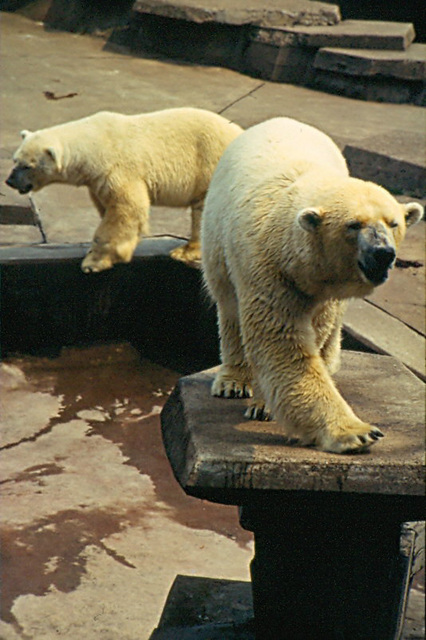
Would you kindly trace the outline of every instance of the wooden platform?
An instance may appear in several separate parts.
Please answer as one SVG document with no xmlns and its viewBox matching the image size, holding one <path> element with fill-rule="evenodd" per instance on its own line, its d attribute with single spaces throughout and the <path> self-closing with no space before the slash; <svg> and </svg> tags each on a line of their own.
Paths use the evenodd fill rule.
<svg viewBox="0 0 426 640">
<path fill-rule="evenodd" d="M 424 495 L 424 481 L 423 477 L 425 388 L 423 383 L 395 359 L 384 356 L 353 352 L 343 352 L 341 372 L 335 377 L 341 393 L 360 417 L 380 427 L 387 436 L 366 455 L 341 455 L 322 452 L 289 444 L 276 422 L 251 421 L 244 418 L 245 400 L 228 400 L 212 397 L 210 391 L 215 369 L 182 378 L 163 410 L 163 436 L 168 456 L 178 481 L 188 493 L 226 502 L 244 503 L 245 491 L 305 491 L 414 496 Z"/>
<path fill-rule="evenodd" d="M 395 640 L 401 633 L 415 547 L 402 554 L 400 547 L 401 526 L 404 521 L 423 519 L 424 498 L 424 384 L 398 361 L 386 356 L 348 351 L 343 353 L 341 373 L 336 377 L 340 391 L 361 418 L 379 426 L 387 436 L 366 454 L 340 455 L 321 452 L 289 443 L 275 422 L 248 421 L 243 418 L 245 401 L 213 398 L 210 391 L 215 369 L 181 378 L 162 411 L 162 427 L 164 444 L 175 475 L 186 493 L 205 499 L 241 506 L 241 525 L 255 533 L 255 555 L 251 565 L 255 636 L 256 640 L 319 640 Z"/>
</svg>

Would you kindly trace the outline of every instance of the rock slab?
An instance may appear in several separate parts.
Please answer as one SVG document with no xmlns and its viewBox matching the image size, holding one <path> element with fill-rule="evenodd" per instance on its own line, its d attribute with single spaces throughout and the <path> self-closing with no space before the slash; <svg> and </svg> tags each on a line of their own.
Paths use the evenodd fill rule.
<svg viewBox="0 0 426 640">
<path fill-rule="evenodd" d="M 360 49 L 404 50 L 414 42 L 415 34 L 413 25 L 409 23 L 361 20 L 344 20 L 339 23 L 328 26 L 304 26 L 300 25 L 289 27 L 277 27 L 272 29 L 260 28 L 253 32 L 252 40 L 276 46 L 302 46 L 318 48 L 327 47 L 355 48 Z"/>
<path fill-rule="evenodd" d="M 424 81 L 426 77 L 426 44 L 413 44 L 405 51 L 390 51 L 380 50 L 374 51 L 363 49 L 356 50 L 330 47 L 321 48 L 316 55 L 314 63 L 315 69 L 343 73 L 353 76 L 382 76 L 413 81 Z"/>
<path fill-rule="evenodd" d="M 212 22 L 237 25 L 251 24 L 266 27 L 301 24 L 306 25 L 326 25 L 335 24 L 340 21 L 340 8 L 336 5 L 316 1 L 302 0 L 269 0 L 265 4 L 252 0 L 233 0 L 232 4 L 225 0 L 176 0 L 169 2 L 162 0 L 136 0 L 133 6 L 133 11 L 177 19 L 181 19 L 197 23 Z"/>
</svg>

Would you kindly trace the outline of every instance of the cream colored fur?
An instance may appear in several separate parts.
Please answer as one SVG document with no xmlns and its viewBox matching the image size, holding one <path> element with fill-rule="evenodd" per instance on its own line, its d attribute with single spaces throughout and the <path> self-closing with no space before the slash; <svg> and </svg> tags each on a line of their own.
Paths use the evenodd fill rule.
<svg viewBox="0 0 426 640">
<path fill-rule="evenodd" d="M 378 429 L 360 420 L 340 395 L 331 377 L 339 367 L 341 325 L 346 299 L 370 294 L 374 287 L 359 269 L 357 262 L 357 230 L 347 225 L 355 222 L 381 231 L 395 249 L 404 237 L 407 226 L 418 221 L 423 210 L 417 203 L 401 206 L 387 191 L 376 185 L 349 177 L 344 158 L 333 142 L 318 130 L 288 118 L 277 118 L 249 129 L 230 145 L 220 161 L 209 188 L 202 219 L 202 254 L 205 283 L 218 308 L 222 365 L 213 385 L 212 394 L 227 397 L 253 397 L 246 416 L 267 420 L 273 415 L 289 436 L 297 436 L 302 444 L 314 444 L 321 449 L 338 453 L 366 449 L 383 435 Z"/>
<path fill-rule="evenodd" d="M 92 246 L 82 264 L 83 271 L 99 271 L 110 268 L 114 263 L 130 261 L 141 234 L 147 235 L 150 205 L 185 207 L 190 206 L 192 210 L 192 228 L 189 242 L 172 253 L 173 257 L 186 261 L 198 260 L 200 256 L 199 225 L 205 194 L 213 172 L 225 148 L 242 130 L 239 126 L 212 112 L 193 108 L 177 108 L 147 114 L 128 116 L 115 113 L 103 112 L 75 121 L 34 132 L 22 131 L 23 140 L 14 157 L 15 163 L 32 167 L 33 189 L 38 190 L 54 181 L 88 187 L 92 199 L 102 219 L 94 237 Z"/>
</svg>

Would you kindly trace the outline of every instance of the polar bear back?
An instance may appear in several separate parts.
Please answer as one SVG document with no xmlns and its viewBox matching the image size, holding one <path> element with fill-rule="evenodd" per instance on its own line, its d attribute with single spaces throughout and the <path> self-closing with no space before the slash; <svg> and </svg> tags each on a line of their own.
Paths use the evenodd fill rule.
<svg viewBox="0 0 426 640">
<path fill-rule="evenodd" d="M 218 169 L 221 175 L 214 180 L 220 179 L 222 183 L 224 179 L 230 184 L 247 179 L 247 186 L 251 189 L 253 185 L 280 176 L 287 177 L 292 182 L 311 168 L 316 167 L 348 176 L 348 169 L 344 158 L 337 146 L 326 134 L 311 126 L 289 118 L 281 117 L 272 119 L 250 128 L 241 138 L 234 141 L 225 152 Z"/>
<path fill-rule="evenodd" d="M 34 132 L 22 132 L 24 139 L 15 155 L 19 156 L 25 150 L 27 156 L 44 148 L 56 149 L 56 156 L 61 158 L 63 182 L 91 185 L 113 175 L 115 184 L 124 184 L 130 180 L 143 180 L 148 188 L 151 203 L 173 206 L 187 206 L 192 201 L 204 196 L 215 168 L 226 146 L 242 132 L 241 128 L 220 115 L 206 110 L 186 107 L 136 115 L 125 115 L 118 113 L 103 111 L 81 119 Z"/>
<path fill-rule="evenodd" d="M 321 176 L 332 185 L 335 178 L 347 178 L 349 174 L 345 160 L 337 146 L 327 135 L 311 126 L 289 118 L 275 118 L 252 127 L 232 142 L 225 151 L 213 176 L 207 196 L 202 223 L 202 242 L 211 246 L 217 245 L 226 246 L 232 241 L 230 234 L 234 232 L 240 236 L 250 232 L 241 219 L 252 214 L 259 219 L 263 216 L 262 210 L 266 215 L 280 198 L 280 192 L 288 186 L 306 178 L 310 183 L 310 176 Z M 210 248 L 206 247 L 205 253 L 210 253 Z"/>
</svg>

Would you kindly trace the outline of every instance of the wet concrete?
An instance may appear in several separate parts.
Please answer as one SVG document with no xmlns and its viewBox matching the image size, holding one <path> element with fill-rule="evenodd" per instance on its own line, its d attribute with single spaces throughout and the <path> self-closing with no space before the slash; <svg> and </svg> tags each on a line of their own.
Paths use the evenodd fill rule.
<svg viewBox="0 0 426 640">
<path fill-rule="evenodd" d="M 127 344 L 94 346 L 87 349 L 67 349 L 56 359 L 26 357 L 10 359 L 2 365 L 3 410 L 3 430 L 1 476 L 2 491 L 3 607 L 0 634 L 1 639 L 98 638 L 148 638 L 160 616 L 169 589 L 177 574 L 246 580 L 252 552 L 251 535 L 239 527 L 237 509 L 205 502 L 186 496 L 174 479 L 162 445 L 159 421 L 159 413 L 178 377 L 176 372 L 144 360 Z"/>
</svg>

